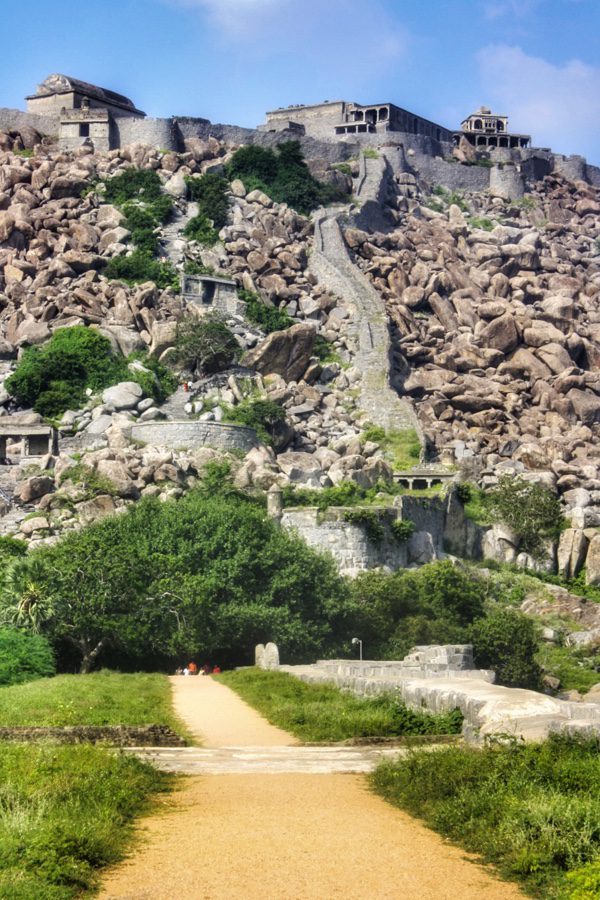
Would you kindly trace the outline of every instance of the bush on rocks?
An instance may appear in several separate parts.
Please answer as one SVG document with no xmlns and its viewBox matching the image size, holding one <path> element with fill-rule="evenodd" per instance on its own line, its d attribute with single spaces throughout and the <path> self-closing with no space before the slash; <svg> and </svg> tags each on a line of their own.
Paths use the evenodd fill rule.
<svg viewBox="0 0 600 900">
<path fill-rule="evenodd" d="M 200 318 L 190 315 L 182 319 L 177 326 L 173 358 L 184 367 L 193 371 L 197 370 L 205 374 L 214 374 L 227 368 L 239 358 L 241 349 L 233 334 L 219 315 L 209 314 Z"/>
</svg>

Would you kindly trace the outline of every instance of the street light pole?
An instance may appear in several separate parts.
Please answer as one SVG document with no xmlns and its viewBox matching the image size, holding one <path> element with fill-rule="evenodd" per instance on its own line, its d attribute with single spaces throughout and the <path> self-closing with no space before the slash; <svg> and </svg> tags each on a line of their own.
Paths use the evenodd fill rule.
<svg viewBox="0 0 600 900">
<path fill-rule="evenodd" d="M 363 659 L 363 642 L 362 640 L 357 638 L 358 637 L 353 637 L 351 643 L 354 645 L 358 644 L 359 646 L 359 660 L 362 661 Z"/>
</svg>

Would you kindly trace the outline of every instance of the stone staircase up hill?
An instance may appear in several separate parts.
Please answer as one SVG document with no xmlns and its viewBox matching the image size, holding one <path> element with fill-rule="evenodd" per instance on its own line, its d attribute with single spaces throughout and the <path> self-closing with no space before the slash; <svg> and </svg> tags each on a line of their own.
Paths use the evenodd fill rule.
<svg viewBox="0 0 600 900">
<path fill-rule="evenodd" d="M 368 421 L 389 431 L 414 428 L 421 437 L 421 431 L 416 414 L 410 402 L 398 395 L 389 382 L 391 344 L 384 301 L 353 263 L 348 253 L 341 230 L 340 220 L 349 214 L 348 207 L 337 207 L 317 210 L 314 215 L 315 239 L 314 248 L 310 258 L 310 270 L 322 286 L 343 298 L 353 311 L 353 325 L 357 346 L 354 364 L 362 374 L 359 403 Z"/>
<path fill-rule="evenodd" d="M 161 254 L 166 257 L 176 267 L 180 265 L 184 262 L 184 256 L 183 252 L 184 242 L 182 235 L 185 228 L 189 221 L 198 214 L 198 204 L 194 202 L 188 202 L 185 212 L 175 207 L 170 221 L 162 227 L 160 237 Z"/>
</svg>

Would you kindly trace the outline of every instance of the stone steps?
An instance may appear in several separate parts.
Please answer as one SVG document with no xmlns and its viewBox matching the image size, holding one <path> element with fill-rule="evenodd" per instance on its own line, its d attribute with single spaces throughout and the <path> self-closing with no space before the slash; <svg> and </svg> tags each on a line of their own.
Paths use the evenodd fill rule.
<svg viewBox="0 0 600 900">
<path fill-rule="evenodd" d="M 123 748 L 123 752 L 131 753 L 165 771 L 196 775 L 245 774 L 300 774 L 367 773 L 373 771 L 380 762 L 387 758 L 396 758 L 400 755 L 406 755 L 408 751 L 399 747 L 356 747 L 337 746 L 226 747 L 215 749 L 207 749 L 194 747 L 180 748 Z"/>
<path fill-rule="evenodd" d="M 352 262 L 348 253 L 341 230 L 340 220 L 348 214 L 347 207 L 331 207 L 319 210 L 314 214 L 315 232 L 315 247 L 310 260 L 310 269 L 322 285 L 345 300 L 352 309 L 354 317 L 351 329 L 356 338 L 358 347 L 354 361 L 362 376 L 359 404 L 366 414 L 368 421 L 389 431 L 413 428 L 421 435 L 418 419 L 411 403 L 406 398 L 400 398 L 389 382 L 390 341 L 387 316 L 383 300 Z"/>
</svg>

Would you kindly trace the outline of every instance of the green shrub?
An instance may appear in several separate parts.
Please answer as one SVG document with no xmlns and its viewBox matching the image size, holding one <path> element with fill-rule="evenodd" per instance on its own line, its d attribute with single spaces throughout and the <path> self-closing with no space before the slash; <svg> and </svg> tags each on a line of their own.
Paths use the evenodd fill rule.
<svg viewBox="0 0 600 900">
<path fill-rule="evenodd" d="M 218 230 L 211 225 L 211 221 L 205 214 L 199 214 L 188 221 L 184 229 L 183 234 L 188 238 L 206 246 L 213 246 L 218 240 Z"/>
<path fill-rule="evenodd" d="M 294 324 L 294 320 L 290 317 L 286 311 L 277 307 L 269 305 L 263 302 L 258 294 L 242 289 L 237 292 L 239 297 L 246 305 L 246 310 L 245 315 L 248 320 L 259 327 L 267 334 L 277 331 L 283 330 Z"/>
<path fill-rule="evenodd" d="M 379 444 L 387 461 L 391 464 L 395 471 L 400 471 L 412 468 L 417 464 L 420 458 L 421 448 L 419 437 L 415 429 L 394 430 L 386 431 L 382 427 L 366 424 L 360 439 L 364 442 L 371 441 Z"/>
<path fill-rule="evenodd" d="M 397 541 L 404 542 L 408 541 L 415 531 L 416 527 L 414 521 L 398 519 L 393 521 L 391 527 L 392 532 Z"/>
<path fill-rule="evenodd" d="M 78 485 L 81 487 L 82 495 L 81 499 L 90 499 L 100 494 L 116 495 L 116 488 L 112 481 L 108 478 L 98 473 L 97 471 L 81 462 L 79 462 L 65 470 L 61 473 L 61 484 L 66 481 L 70 481 L 74 485 Z"/>
<path fill-rule="evenodd" d="M 361 508 L 357 508 L 348 510 L 344 513 L 344 519 L 347 523 L 364 529 L 368 539 L 375 545 L 379 545 L 382 541 L 384 537 L 384 528 L 377 514 L 372 510 Z"/>
<path fill-rule="evenodd" d="M 229 206 L 229 185 L 226 178 L 216 173 L 209 172 L 199 177 L 186 177 L 186 182 L 190 198 L 198 204 L 199 214 L 205 216 L 212 221 L 215 228 L 219 229 L 226 224 Z"/>
<path fill-rule="evenodd" d="M 492 611 L 489 615 L 475 622 L 471 628 L 471 637 L 474 649 L 475 665 L 480 668 L 489 668 L 495 670 L 497 682 L 506 686 L 539 689 L 541 685 L 541 670 L 535 658 L 538 650 L 538 643 L 535 632 L 535 625 L 532 619 L 513 609 L 505 608 Z"/>
<path fill-rule="evenodd" d="M 236 361 L 241 354 L 241 350 L 233 334 L 219 315 L 212 313 L 199 318 L 189 315 L 180 320 L 177 326 L 173 357 L 177 361 L 184 367 L 193 371 L 197 370 L 205 374 L 212 374 L 226 369 Z"/>
<path fill-rule="evenodd" d="M 600 856 L 596 859 L 570 872 L 565 876 L 568 883 L 568 900 L 591 900 L 600 896 Z"/>
<path fill-rule="evenodd" d="M 145 202 L 157 200 L 162 194 L 162 184 L 156 171 L 149 169 L 140 169 L 131 167 L 124 170 L 120 173 L 105 182 L 104 198 L 108 202 L 118 206 L 124 205 L 127 201 L 136 200 Z"/>
<path fill-rule="evenodd" d="M 178 273 L 170 262 L 163 262 L 153 258 L 152 253 L 147 250 L 136 249 L 130 254 L 111 258 L 104 269 L 105 276 L 110 279 L 123 281 L 132 284 L 153 281 L 159 289 L 171 288 L 177 292 L 181 286 Z"/>
<path fill-rule="evenodd" d="M 393 483 L 378 482 L 373 488 L 365 488 L 351 481 L 343 481 L 336 485 L 322 489 L 300 488 L 288 485 L 283 488 L 282 497 L 284 507 L 307 506 L 324 510 L 331 506 L 354 506 L 360 504 L 371 503 L 381 505 L 381 493 L 390 497 L 402 493 L 402 488 Z"/>
<path fill-rule="evenodd" d="M 366 148 L 362 151 L 364 158 L 369 159 L 378 159 L 379 155 L 378 151 L 373 148 Z"/>
<path fill-rule="evenodd" d="M 226 168 L 228 179 L 241 179 L 247 190 L 260 189 L 277 202 L 286 203 L 301 214 L 308 214 L 320 205 L 336 201 L 345 197 L 338 188 L 317 181 L 311 174 L 305 162 L 299 142 L 289 141 L 279 145 L 276 152 L 271 149 L 252 146 L 240 148 L 233 156 Z"/>
<path fill-rule="evenodd" d="M 55 664 L 54 657 L 50 644 L 45 637 L 10 628 L 0 628 L 0 685 L 7 685 L 20 683 L 51 676 L 55 673 Z"/>
<path fill-rule="evenodd" d="M 225 421 L 248 426 L 255 429 L 261 441 L 266 444 L 271 444 L 274 429 L 279 422 L 285 421 L 285 412 L 281 406 L 273 401 L 266 399 L 256 399 L 248 398 L 226 412 Z"/>
<path fill-rule="evenodd" d="M 6 388 L 22 406 L 31 406 L 44 416 L 58 416 L 68 409 L 77 409 L 86 402 L 85 389 L 100 390 L 118 381 L 123 373 L 123 359 L 113 355 L 109 340 L 95 330 L 81 325 L 56 330 L 51 339 L 42 345 L 27 348 L 15 371 L 6 382 Z"/>
<path fill-rule="evenodd" d="M 498 485 L 487 492 L 485 503 L 492 522 L 501 522 L 512 530 L 518 539 L 520 548 L 535 558 L 542 558 L 546 555 L 544 545 L 544 540 L 557 540 L 564 525 L 564 520 L 559 499 L 552 491 L 542 485 L 528 482 L 518 477 L 506 475 L 500 477 Z"/>
<path fill-rule="evenodd" d="M 6 382 L 7 390 L 24 406 L 31 406 L 42 415 L 49 418 L 59 417 L 66 409 L 78 409 L 87 402 L 86 387 L 95 392 L 123 380 L 138 381 L 149 395 L 161 401 L 176 388 L 176 381 L 170 372 L 156 360 L 143 354 L 135 353 L 128 358 L 113 354 L 110 341 L 94 329 L 82 325 L 56 330 L 49 341 L 40 346 L 32 347 L 26 350 L 15 371 Z M 127 363 L 137 358 L 153 373 L 150 378 L 142 372 L 129 372 Z"/>
<path fill-rule="evenodd" d="M 356 608 L 355 629 L 370 647 L 372 658 L 402 659 L 412 647 L 419 644 L 466 643 L 469 637 L 469 625 L 484 614 L 485 583 L 477 574 L 454 565 L 448 561 L 429 564 L 418 569 L 399 570 L 392 574 L 377 572 L 361 573 L 350 585 Z"/>
</svg>

